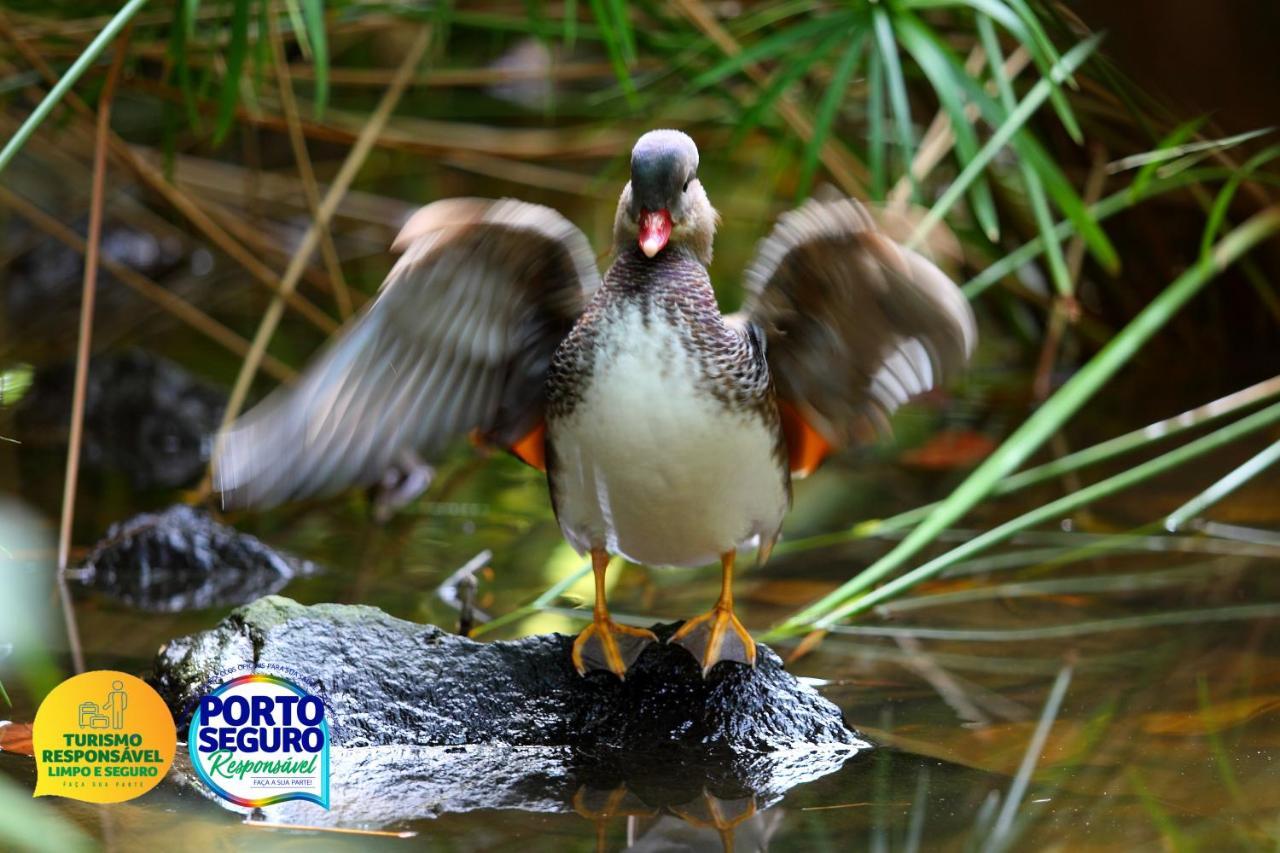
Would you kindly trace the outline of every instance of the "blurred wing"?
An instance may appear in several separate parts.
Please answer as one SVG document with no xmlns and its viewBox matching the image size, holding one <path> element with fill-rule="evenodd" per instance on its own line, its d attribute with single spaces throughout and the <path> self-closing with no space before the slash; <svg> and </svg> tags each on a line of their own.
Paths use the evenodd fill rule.
<svg viewBox="0 0 1280 853">
<path fill-rule="evenodd" d="M 555 348 L 572 327 L 600 278 L 586 237 L 564 217 L 549 208 L 508 200 L 450 199 L 423 208 L 406 224 L 394 246 L 404 253 L 386 279 L 376 300 L 324 350 L 293 385 L 277 390 L 220 436 L 214 466 L 214 483 L 227 506 L 268 505 L 375 483 L 392 464 L 411 451 L 429 458 L 459 435 L 477 429 L 488 439 L 511 446 L 540 425 L 546 371 Z"/>
<path fill-rule="evenodd" d="M 963 367 L 977 342 L 973 312 L 961 292 L 938 268 L 917 253 L 897 244 L 878 230 L 865 209 L 854 200 L 812 201 L 782 216 L 772 233 L 762 242 L 746 275 L 747 298 L 743 313 L 765 331 L 769 365 L 775 381 L 794 471 L 807 474 L 830 449 L 850 445 L 866 432 L 866 425 L 885 426 L 889 415 L 910 398 L 934 387 Z"/>
</svg>

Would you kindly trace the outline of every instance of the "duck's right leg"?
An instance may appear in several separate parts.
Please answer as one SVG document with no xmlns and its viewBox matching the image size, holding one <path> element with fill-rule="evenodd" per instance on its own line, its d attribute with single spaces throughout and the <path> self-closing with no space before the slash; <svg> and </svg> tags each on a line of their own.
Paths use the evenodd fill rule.
<svg viewBox="0 0 1280 853">
<path fill-rule="evenodd" d="M 624 679 L 627 670 L 648 644 L 656 641 L 657 637 L 650 631 L 618 624 L 610 618 L 607 607 L 605 585 L 605 576 L 610 557 L 604 550 L 594 548 L 590 551 L 595 581 L 595 603 L 592 623 L 582 630 L 575 640 L 572 651 L 573 664 L 582 675 L 591 670 L 609 670 Z"/>
</svg>

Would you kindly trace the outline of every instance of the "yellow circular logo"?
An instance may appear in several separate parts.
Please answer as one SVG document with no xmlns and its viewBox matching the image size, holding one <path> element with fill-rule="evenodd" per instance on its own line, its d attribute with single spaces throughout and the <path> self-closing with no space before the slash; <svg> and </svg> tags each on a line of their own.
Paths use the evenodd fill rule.
<svg viewBox="0 0 1280 853">
<path fill-rule="evenodd" d="M 135 798 L 155 787 L 170 768 L 177 748 L 174 719 L 159 694 L 141 679 L 123 672 L 102 670 L 83 673 L 61 683 L 48 694 L 38 709 L 33 726 L 33 743 L 38 773 L 35 796 L 56 795 L 97 803 L 119 802 Z"/>
</svg>

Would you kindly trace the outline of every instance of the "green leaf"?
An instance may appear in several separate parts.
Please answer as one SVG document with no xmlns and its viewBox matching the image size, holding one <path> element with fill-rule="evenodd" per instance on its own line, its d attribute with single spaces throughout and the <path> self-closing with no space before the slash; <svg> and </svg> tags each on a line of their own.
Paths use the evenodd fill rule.
<svg viewBox="0 0 1280 853">
<path fill-rule="evenodd" d="M 1171 177 L 1157 180 L 1139 191 L 1131 186 L 1117 192 L 1088 207 L 1085 212 L 1093 222 L 1098 223 L 1151 197 L 1205 181 L 1229 179 L 1236 172 L 1230 168 L 1196 170 L 1180 173 Z M 972 300 L 1001 279 L 1011 274 L 1021 266 L 1035 259 L 1044 251 L 1045 242 L 1042 236 L 1033 239 L 990 264 L 961 288 L 968 299 Z M 1057 223 L 1052 234 L 1058 240 L 1068 239 L 1075 231 L 1074 224 L 1070 220 Z"/>
<path fill-rule="evenodd" d="M 783 54 L 790 54 L 798 59 L 804 53 L 798 44 L 812 37 L 831 33 L 833 28 L 838 32 L 856 20 L 851 14 L 836 15 L 812 18 L 802 23 L 789 26 L 779 32 L 761 39 L 694 78 L 689 87 L 689 94 L 695 93 L 740 71 L 751 64 Z"/>
<path fill-rule="evenodd" d="M 636 88 L 628 67 L 623 40 L 612 17 L 612 5 L 606 5 L 606 0 L 590 0 L 592 11 L 598 25 L 613 69 L 628 102 L 634 104 L 636 100 Z"/>
<path fill-rule="evenodd" d="M 1165 520 L 1165 528 L 1171 532 L 1176 532 L 1189 522 L 1226 497 L 1272 465 L 1280 461 L 1280 441 L 1276 441 L 1241 465 L 1235 468 L 1224 477 L 1168 515 Z"/>
<path fill-rule="evenodd" d="M 65 95 L 132 18 L 146 4 L 146 0 L 128 0 L 90 43 L 19 127 L 0 152 L 0 171 L 3 171 Z"/>
<path fill-rule="evenodd" d="M 1165 160 L 1161 153 L 1180 145 L 1196 133 L 1206 120 L 1206 117 L 1201 116 L 1180 124 L 1158 142 L 1155 148 L 1134 158 L 1125 158 L 1118 162 L 1109 165 L 1109 172 L 1113 174 L 1135 166 L 1140 167 L 1132 185 L 1136 192 L 1140 192 L 1151 179 L 1157 176 L 1158 165 Z"/>
<path fill-rule="evenodd" d="M 6 776 L 0 776 L 0 812 L 7 816 L 0 823 L 0 848 L 38 853 L 72 853 L 95 850 L 97 846 L 75 823 L 49 804 L 33 800 L 30 785 L 13 782 Z"/>
<path fill-rule="evenodd" d="M 883 67 L 878 50 L 870 52 L 868 72 L 868 82 L 869 96 L 867 109 L 868 119 L 868 167 L 871 174 L 870 192 L 872 199 L 881 200 L 885 198 L 887 184 L 886 153 L 886 143 L 884 131 L 884 92 Z"/>
<path fill-rule="evenodd" d="M 578 19 L 577 0 L 566 0 L 563 12 L 563 30 L 562 39 L 566 49 L 572 49 L 576 40 Z"/>
<path fill-rule="evenodd" d="M 993 19 L 1011 34 L 1028 53 L 1042 75 L 1048 75 L 1053 65 L 1060 59 L 1060 55 L 1045 33 L 1036 16 L 1023 4 L 1019 11 L 1014 11 L 1007 2 L 1000 0 L 904 0 L 904 6 L 917 9 L 967 7 L 980 16 L 984 15 Z M 1083 134 L 1067 99 L 1056 82 L 1050 95 L 1052 105 L 1068 133 L 1077 144 L 1083 144 Z"/>
<path fill-rule="evenodd" d="M 312 51 L 309 35 L 298 0 L 284 0 L 284 5 L 289 18 L 290 28 L 294 35 L 303 58 L 311 61 Z"/>
<path fill-rule="evenodd" d="M 235 117 L 235 110 L 239 100 L 239 84 L 248 50 L 248 35 L 250 19 L 250 5 L 253 0 L 234 0 L 230 26 L 231 30 L 230 41 L 226 57 L 226 72 L 219 92 L 217 116 L 213 138 L 213 142 L 216 146 L 224 140 L 232 125 Z"/>
<path fill-rule="evenodd" d="M 315 73 L 314 104 L 314 114 L 318 118 L 323 115 L 329 95 L 329 59 L 326 24 L 324 15 L 323 0 L 301 0 L 301 11 L 312 50 L 312 61 Z"/>
<path fill-rule="evenodd" d="M 807 73 L 814 63 L 826 56 L 836 43 L 844 38 L 844 33 L 839 30 L 832 30 L 810 50 L 778 69 L 773 76 L 768 85 L 751 106 L 743 113 L 733 138 L 735 144 L 760 123 L 765 113 L 803 76 Z"/>
<path fill-rule="evenodd" d="M 627 5 L 623 0 L 608 0 L 614 28 L 620 40 L 620 48 L 624 61 L 629 65 L 636 61 L 636 47 Z"/>
<path fill-rule="evenodd" d="M 1026 160 L 1019 158 L 1018 164 L 1038 228 L 1045 240 L 1051 277 L 1059 294 L 1065 296 L 1072 294 L 1073 285 L 1060 244 L 1054 237 L 1054 224 L 1041 180 Z M 1004 57 L 993 25 L 989 17 L 978 15 L 977 20 L 979 34 L 987 54 L 993 77 L 997 82 L 1000 98 L 1005 110 L 1012 113 L 1016 106 L 1016 99 L 1010 82 L 1002 72 Z"/>
<path fill-rule="evenodd" d="M 910 243 L 917 243 L 942 219 L 962 194 L 1002 148 L 1008 144 L 1047 98 L 1051 87 L 1050 78 L 1038 82 L 1007 116 L 980 151 L 947 188 L 914 231 Z M 1069 51 L 1055 68 L 1052 76 L 1061 77 L 1084 62 L 1097 46 L 1101 36 L 1093 36 L 1081 42 Z M 1054 195 L 1063 194 L 1061 184 L 1055 184 L 1052 165 L 1032 154 L 1032 165 L 1045 179 L 1046 186 Z M 1059 205 L 1073 221 L 1088 219 L 1083 214 L 1083 205 L 1076 196 L 1076 210 L 1059 200 Z M 1112 266 L 1119 264 L 1112 248 L 1109 259 Z M 1021 152 L 1024 156 L 1034 150 L 1028 144 Z M 1075 195 L 1068 183 L 1065 195 Z M 1101 238 L 1105 246 L 1109 247 L 1104 234 Z M 1079 226 L 1083 235 L 1088 225 Z M 1101 233 L 1094 225 L 1094 232 Z M 1065 183 L 1059 172 L 1058 177 Z"/>
<path fill-rule="evenodd" d="M 966 114 L 965 105 L 958 93 L 963 92 L 963 83 L 954 78 L 952 65 L 943 54 L 942 49 L 933 39 L 933 35 L 915 16 L 908 13 L 900 13 L 898 20 L 898 37 L 929 80 L 950 120 L 955 140 L 955 150 L 962 167 L 972 161 L 979 149 L 978 140 L 971 121 Z M 999 237 L 999 223 L 991 191 L 984 174 L 979 174 L 970 189 L 970 198 L 976 219 L 990 241 L 995 242 Z"/>
<path fill-rule="evenodd" d="M 910 106 L 892 25 L 888 14 L 883 6 L 876 4 L 872 10 L 873 24 L 883 68 L 898 137 L 902 151 L 904 168 L 915 194 L 918 190 L 910 166 L 915 150 Z"/>
<path fill-rule="evenodd" d="M 818 163 L 820 153 L 836 116 L 865 45 L 867 35 L 863 32 L 851 42 L 841 56 L 815 116 L 812 136 L 807 144 L 803 155 L 800 179 L 797 188 L 797 198 L 802 199 L 808 195 Z"/>
<path fill-rule="evenodd" d="M 1241 182 L 1263 165 L 1280 155 L 1280 145 L 1273 145 L 1255 155 L 1233 174 L 1216 197 L 1209 213 L 1202 236 L 1201 253 L 1206 255 L 1211 249 L 1212 242 L 1217 236 L 1223 226 L 1231 202 Z"/>
<path fill-rule="evenodd" d="M 33 381 L 34 371 L 31 365 L 23 363 L 0 370 L 0 407 L 8 407 L 13 406 L 20 402 L 29 390 Z"/>
<path fill-rule="evenodd" d="M 199 0 L 183 0 L 175 6 L 172 33 L 169 45 L 169 53 L 172 69 L 176 75 L 178 85 L 183 97 L 183 103 L 189 125 L 200 132 L 203 124 L 197 108 L 188 53 L 188 47 L 194 36 L 195 18 L 198 11 Z"/>
<path fill-rule="evenodd" d="M 270 62 L 271 49 L 269 40 L 267 36 L 269 25 L 268 17 L 270 0 L 263 0 L 258 4 L 257 21 L 257 29 L 258 37 L 255 41 L 253 52 L 253 88 L 255 93 L 260 93 L 262 89 L 266 67 Z"/>
</svg>

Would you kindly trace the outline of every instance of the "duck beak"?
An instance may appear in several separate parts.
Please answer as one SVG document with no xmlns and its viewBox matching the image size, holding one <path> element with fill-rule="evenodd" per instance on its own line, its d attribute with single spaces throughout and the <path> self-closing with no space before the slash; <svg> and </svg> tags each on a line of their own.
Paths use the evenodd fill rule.
<svg viewBox="0 0 1280 853">
<path fill-rule="evenodd" d="M 638 238 L 639 246 L 647 257 L 651 258 L 664 248 L 668 241 L 672 230 L 672 220 L 668 209 L 664 208 L 656 211 L 651 211 L 642 208 L 640 213 Z"/>
</svg>

